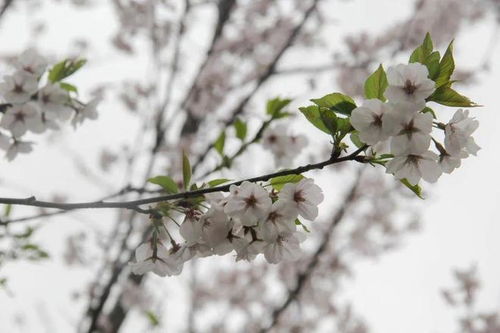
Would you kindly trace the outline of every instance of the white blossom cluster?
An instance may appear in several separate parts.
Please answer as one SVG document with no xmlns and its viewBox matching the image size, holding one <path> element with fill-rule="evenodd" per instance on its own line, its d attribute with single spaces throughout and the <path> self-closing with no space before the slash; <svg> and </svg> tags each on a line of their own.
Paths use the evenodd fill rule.
<svg viewBox="0 0 500 333">
<path fill-rule="evenodd" d="M 262 143 L 264 148 L 270 151 L 274 157 L 276 166 L 287 166 L 291 164 L 296 156 L 307 146 L 308 142 L 307 138 L 303 135 L 292 135 L 288 134 L 287 126 L 283 124 L 279 124 L 279 125 L 271 127 L 264 131 Z"/>
<path fill-rule="evenodd" d="M 179 229 L 179 233 L 185 241 L 183 245 L 177 245 L 171 238 L 172 246 L 169 250 L 162 242 L 154 237 L 150 241 L 139 246 L 135 252 L 136 262 L 131 264 L 132 270 L 135 274 L 142 274 L 151 271 L 161 276 L 181 274 L 183 263 L 195 256 L 204 257 L 212 255 L 224 255 L 235 251 L 236 260 L 253 260 L 261 253 L 270 264 L 297 259 L 301 253 L 300 244 L 305 235 L 297 229 L 296 221 L 299 216 L 308 220 L 314 220 L 318 214 L 318 206 L 324 199 L 322 191 L 311 179 L 304 178 L 296 183 L 286 183 L 279 192 L 273 189 L 270 193 L 265 187 L 255 183 L 244 182 L 239 186 L 232 185 L 228 196 L 218 193 L 206 195 L 206 203 L 211 206 L 205 211 L 190 209 L 185 212 L 185 218 Z"/>
<path fill-rule="evenodd" d="M 82 103 L 71 97 L 69 92 L 58 83 L 52 83 L 43 77 L 48 65 L 46 59 L 33 50 L 28 50 L 23 53 L 15 60 L 14 65 L 15 70 L 10 74 L 4 76 L 0 86 L 0 111 L 1 115 L 0 124 L 1 130 L 8 131 L 8 135 L 0 130 L 0 149 L 6 151 L 6 157 L 9 161 L 14 159 L 19 153 L 27 153 L 32 151 L 32 142 L 24 141 L 24 135 L 29 132 L 39 134 L 49 130 L 56 130 L 62 124 L 70 120 L 75 127 L 86 119 L 97 119 L 97 108 L 98 99 L 94 100 L 87 104 Z"/>
<path fill-rule="evenodd" d="M 383 102 L 378 99 L 369 99 L 364 101 L 362 105 L 353 110 L 351 117 L 351 124 L 359 133 L 359 138 L 365 143 L 369 145 L 374 153 L 389 153 L 394 156 L 386 165 L 386 171 L 399 179 L 407 179 L 410 183 L 415 185 L 422 179 L 429 182 L 436 182 L 443 172 L 450 173 L 461 165 L 461 159 L 468 157 L 470 153 L 475 155 L 480 148 L 474 141 L 471 135 L 478 128 L 478 121 L 470 117 L 468 110 L 459 109 L 447 124 L 436 123 L 431 112 L 425 112 L 426 100 L 435 90 L 435 84 L 428 76 L 428 68 L 420 63 L 412 63 L 407 65 L 402 64 L 389 68 L 387 72 L 388 86 L 384 93 L 389 102 Z M 431 136 L 434 127 L 444 130 L 444 146 Z M 430 150 L 432 140 L 439 154 Z"/>
</svg>

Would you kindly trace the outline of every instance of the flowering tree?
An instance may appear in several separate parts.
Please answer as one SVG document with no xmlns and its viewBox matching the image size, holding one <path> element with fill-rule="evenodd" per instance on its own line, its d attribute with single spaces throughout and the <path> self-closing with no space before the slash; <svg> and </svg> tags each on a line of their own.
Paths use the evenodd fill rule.
<svg viewBox="0 0 500 333">
<path fill-rule="evenodd" d="M 168 3 L 114 1 L 122 26 L 112 42 L 121 52 L 134 53 L 134 36 L 145 33 L 150 41 L 153 65 L 169 73 L 164 79 L 160 70 L 152 74 L 152 82 L 161 82 L 165 92 L 157 92 L 153 86 L 125 83 L 119 96 L 130 111 L 137 112 L 157 97 L 154 114 L 141 114 L 145 130 L 151 131 L 145 170 L 138 187 L 130 183 L 105 198 L 86 202 L 43 201 L 34 196 L 23 198 L 0 198 L 7 211 L 1 223 L 6 229 L 18 223 L 82 209 L 118 209 L 120 214 L 109 245 L 104 247 L 105 259 L 90 293 L 90 301 L 80 328 L 84 331 L 118 331 L 131 308 L 141 306 L 153 326 L 159 326 L 161 319 L 138 287 L 151 272 L 162 277 L 184 274 L 183 267 L 190 262 L 195 276 L 198 259 L 211 256 L 234 257 L 236 261 L 252 261 L 250 271 L 218 277 L 224 284 L 232 285 L 242 304 L 249 304 L 254 296 L 271 315 L 269 322 L 259 323 L 251 313 L 242 325 L 253 331 L 268 331 L 277 327 L 287 330 L 318 327 L 320 317 L 333 315 L 341 332 L 363 332 L 365 328 L 348 307 L 341 309 L 331 306 L 325 298 L 313 314 L 298 321 L 282 319 L 290 305 L 299 298 L 322 293 L 310 280 L 313 271 L 325 274 L 333 270 L 339 277 L 347 272 L 344 253 L 377 252 L 389 247 L 394 239 L 415 227 L 412 223 L 398 231 L 383 222 L 393 211 L 382 211 L 384 204 L 393 200 L 394 183 L 384 179 L 370 185 L 370 178 L 380 169 L 422 199 L 421 180 L 434 183 L 445 173 L 450 174 L 479 149 L 472 136 L 479 125 L 466 108 L 479 106 L 455 90 L 453 42 L 442 52 L 436 50 L 430 34 L 415 32 L 421 42 L 412 41 L 413 35 L 400 36 L 396 52 L 409 51 L 409 61 L 396 65 L 380 65 L 371 73 L 365 73 L 377 60 L 366 60 L 356 41 L 349 40 L 353 59 L 362 64 L 341 75 L 342 84 L 352 84 L 343 93 L 334 92 L 312 100 L 309 106 L 291 107 L 292 99 L 276 97 L 266 101 L 265 110 L 254 118 L 242 115 L 251 99 L 266 82 L 280 73 L 276 66 L 287 50 L 298 44 L 307 45 L 315 29 L 303 31 L 312 17 L 321 22 L 317 1 L 294 1 L 290 8 L 266 0 L 240 4 L 230 0 L 217 1 L 217 18 L 212 40 L 192 82 L 183 98 L 176 97 L 175 88 L 188 21 L 196 7 L 207 4 L 186 1 L 174 11 L 178 16 L 163 21 L 160 16 L 173 5 Z M 33 142 L 25 138 L 67 126 L 85 126 L 85 119 L 97 119 L 102 89 L 88 102 L 80 101 L 77 86 L 67 82 L 72 75 L 85 70 L 85 59 L 70 58 L 51 64 L 35 50 L 29 50 L 14 59 L 13 68 L 1 85 L 0 147 L 12 164 L 19 155 L 33 151 Z M 352 171 L 353 182 L 327 227 L 318 236 L 308 229 L 319 216 L 318 206 L 325 200 L 321 182 L 307 172 L 337 166 Z M 282 263 L 280 275 L 291 269 L 297 281 L 290 282 L 285 302 L 277 306 L 261 295 L 244 290 L 247 285 L 264 288 L 258 272 L 267 273 L 269 264 Z M 260 144 L 273 155 L 274 169 L 250 175 L 238 167 L 239 158 Z M 41 247 L 31 242 L 32 229 L 6 234 L 15 244 L 9 260 L 23 255 L 33 259 L 45 258 L 47 254 Z M 310 123 L 315 137 L 322 135 L 328 144 L 307 163 L 295 163 L 300 153 L 311 149 L 308 136 L 291 131 L 288 126 L 298 115 L 300 124 Z M 195 315 L 198 307 L 227 297 L 227 293 L 219 295 L 207 286 L 194 284 L 192 313 L 188 325 L 190 330 L 196 330 Z M 349 231 L 350 242 L 339 247 L 332 234 L 339 223 L 350 214 L 350 207 L 355 205 L 359 221 L 370 221 Z M 24 217 L 10 218 L 10 210 L 25 206 L 57 210 Z M 382 244 L 371 244 L 366 238 L 366 230 L 377 225 L 389 236 Z M 320 239 L 318 249 L 304 256 L 302 243 L 310 237 Z M 132 150 L 123 164 L 130 168 L 142 161 L 136 156 L 142 152 Z M 231 112 L 221 122 L 210 122 L 210 116 L 225 108 Z M 69 238 L 72 261 L 78 251 L 78 238 Z M 353 81 L 343 82 L 346 75 L 360 78 L 362 97 Z M 451 119 L 444 119 L 442 107 L 458 108 Z M 109 153 L 102 156 L 105 166 L 119 157 Z M 304 71 L 315 74 L 319 68 L 297 68 L 287 72 Z M 248 31 L 248 22 L 262 21 L 255 31 Z M 156 167 L 163 154 L 168 156 L 166 167 Z M 299 14 L 303 17 L 293 26 L 287 18 Z M 183 120 L 178 120 L 177 108 L 178 104 L 185 112 Z M 379 40 L 372 49 L 383 48 L 388 41 Z M 168 141 L 177 126 L 180 138 Z M 170 60 L 166 65 L 162 59 L 171 49 Z M 225 322 L 210 323 L 222 331 Z M 173 22 L 177 24 L 174 32 L 167 34 Z M 426 8 L 425 1 L 418 4 L 417 9 Z M 253 157 L 252 166 L 262 157 Z M 116 260 L 106 257 L 116 252 Z M 231 93 L 239 98 L 230 102 Z M 147 221 L 138 226 L 136 220 Z M 103 310 L 111 302 L 110 311 Z"/>
</svg>

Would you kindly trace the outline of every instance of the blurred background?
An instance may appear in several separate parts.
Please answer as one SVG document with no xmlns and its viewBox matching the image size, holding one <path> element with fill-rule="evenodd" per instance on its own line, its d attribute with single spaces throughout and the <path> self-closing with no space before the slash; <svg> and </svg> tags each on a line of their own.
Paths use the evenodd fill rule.
<svg viewBox="0 0 500 333">
<path fill-rule="evenodd" d="M 361 99 L 363 80 L 382 63 L 386 67 L 406 60 L 428 31 L 441 52 L 455 38 L 456 78 L 461 92 L 484 107 L 470 110 L 480 123 L 474 139 L 482 148 L 477 157 L 468 158 L 451 176 L 445 175 L 434 185 L 423 183 L 425 201 L 400 186 L 379 167 L 345 164 L 310 173 L 326 194 L 317 220 L 307 224 L 311 231 L 299 262 L 270 265 L 260 258 L 252 262 L 234 262 L 232 255 L 199 259 L 185 265 L 181 276 L 162 278 L 149 274 L 142 277 L 131 275 L 127 265 L 147 226 L 147 218 L 126 211 L 108 210 L 84 210 L 61 214 L 17 206 L 1 217 L 0 254 L 0 332 L 346 332 L 351 333 L 500 332 L 500 226 L 498 219 L 500 184 L 497 174 L 500 158 L 496 144 L 500 140 L 498 91 L 500 74 L 499 47 L 500 0 L 155 0 L 4 0 L 0 7 L 0 72 L 6 72 L 10 61 L 28 48 L 35 48 L 54 62 L 69 57 L 85 57 L 89 63 L 71 79 L 83 98 L 102 96 L 98 120 L 86 123 L 76 131 L 71 128 L 31 138 L 37 143 L 33 153 L 0 163 L 0 197 L 29 197 L 59 201 L 88 201 L 110 196 L 119 201 L 148 195 L 145 179 L 164 173 L 181 180 L 181 150 L 186 150 L 197 167 L 197 181 L 221 178 L 239 179 L 276 170 L 271 154 L 256 143 L 235 159 L 232 168 L 213 171 L 222 161 L 211 145 L 224 130 L 226 134 L 225 152 L 231 156 L 240 146 L 232 125 L 237 118 L 247 123 L 250 138 L 264 121 L 266 101 L 277 96 L 293 98 L 288 110 L 296 115 L 283 121 L 292 133 L 307 135 L 309 144 L 289 167 L 326 159 L 330 149 L 329 139 L 304 120 L 296 108 L 335 90 Z M 446 122 L 455 111 L 435 104 L 434 109 Z"/>
</svg>

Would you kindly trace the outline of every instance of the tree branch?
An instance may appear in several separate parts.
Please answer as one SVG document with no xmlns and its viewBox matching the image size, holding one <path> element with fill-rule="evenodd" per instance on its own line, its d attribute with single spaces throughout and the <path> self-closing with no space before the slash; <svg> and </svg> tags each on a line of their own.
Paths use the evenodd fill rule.
<svg viewBox="0 0 500 333">
<path fill-rule="evenodd" d="M 297 24 L 282 47 L 277 53 L 267 68 L 263 75 L 259 77 L 254 87 L 233 111 L 230 117 L 223 122 L 223 127 L 229 127 L 242 112 L 251 99 L 265 82 L 274 74 L 277 64 L 288 49 L 295 41 L 307 21 L 316 8 L 320 0 L 314 0 L 311 5 L 306 11 L 300 23 Z M 205 151 L 201 154 L 199 159 L 193 164 L 193 171 L 195 171 L 203 161 L 213 147 L 212 144 L 206 147 Z"/>
<path fill-rule="evenodd" d="M 358 156 L 366 147 L 366 146 L 360 148 L 348 155 L 341 157 L 334 154 L 327 160 L 317 163 L 310 164 L 298 167 L 294 169 L 289 169 L 242 180 L 230 183 L 230 184 L 173 194 L 142 199 L 120 202 L 113 202 L 99 201 L 76 203 L 60 203 L 37 200 L 34 196 L 26 198 L 0 198 L 0 204 L 6 204 L 27 206 L 58 209 L 63 210 L 88 209 L 109 208 L 122 208 L 131 210 L 145 214 L 153 214 L 156 212 L 152 209 L 143 209 L 139 206 L 180 199 L 186 199 L 214 192 L 229 192 L 231 185 L 239 185 L 245 181 L 254 182 L 267 181 L 275 177 L 298 174 L 317 169 L 322 169 L 327 166 L 347 161 L 365 162 L 364 156 Z"/>
</svg>

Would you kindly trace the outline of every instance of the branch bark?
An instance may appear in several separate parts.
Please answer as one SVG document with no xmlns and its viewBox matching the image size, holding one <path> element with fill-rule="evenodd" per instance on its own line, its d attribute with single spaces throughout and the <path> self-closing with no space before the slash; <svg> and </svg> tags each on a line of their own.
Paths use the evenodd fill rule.
<svg viewBox="0 0 500 333">
<path fill-rule="evenodd" d="M 238 181 L 225 185 L 173 194 L 129 201 L 117 202 L 96 201 L 92 202 L 72 203 L 60 203 L 44 201 L 39 201 L 33 196 L 26 198 L 0 198 L 0 204 L 6 204 L 48 208 L 53 208 L 63 210 L 88 209 L 111 208 L 120 208 L 132 210 L 144 214 L 154 214 L 154 210 L 140 208 L 140 206 L 179 199 L 186 199 L 203 195 L 208 193 L 221 192 L 229 192 L 231 185 L 239 185 L 245 181 L 252 182 L 268 181 L 273 178 L 283 176 L 300 174 L 317 169 L 322 169 L 327 166 L 348 161 L 355 161 L 363 163 L 365 160 L 364 156 L 358 155 L 367 147 L 362 147 L 348 155 L 341 157 L 334 154 L 327 160 L 317 163 L 310 164 L 291 169 L 280 171 Z"/>
</svg>

